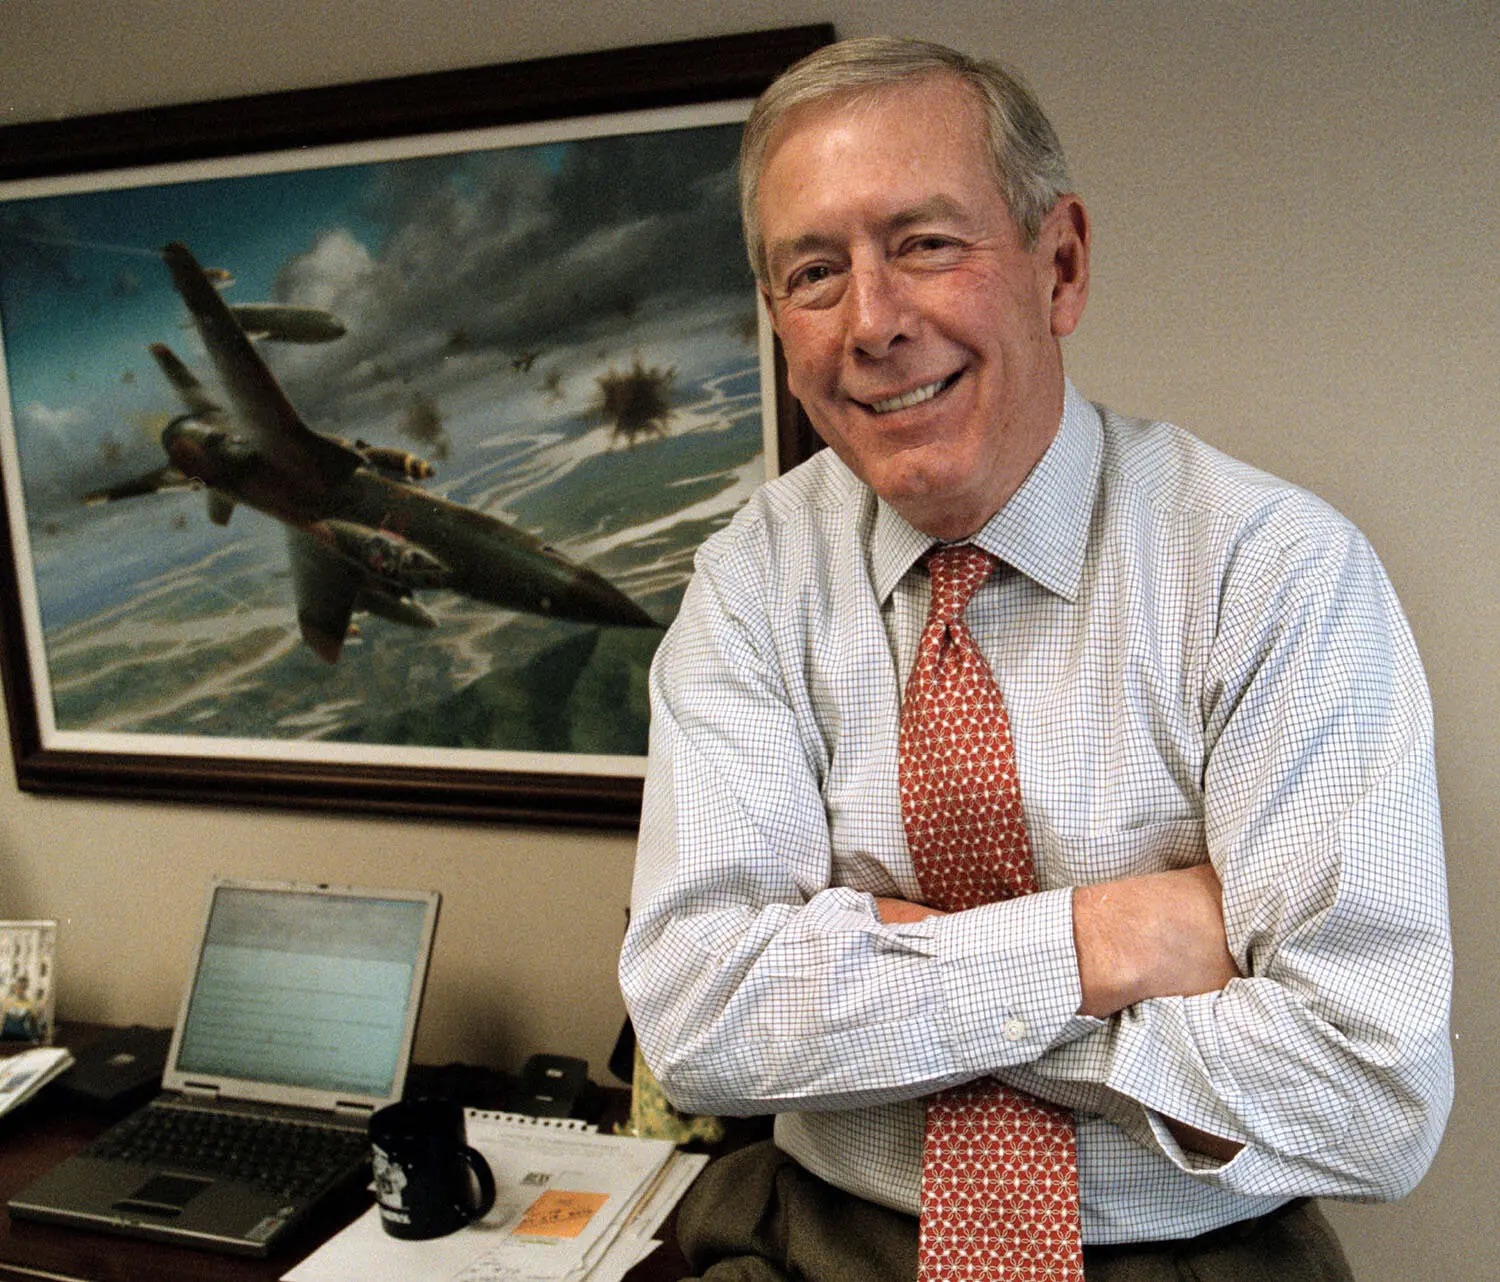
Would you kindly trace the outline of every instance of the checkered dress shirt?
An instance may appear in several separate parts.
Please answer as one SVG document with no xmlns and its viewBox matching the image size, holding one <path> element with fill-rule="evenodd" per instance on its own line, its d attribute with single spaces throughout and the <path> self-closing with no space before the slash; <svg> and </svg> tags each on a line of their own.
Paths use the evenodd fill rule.
<svg viewBox="0 0 1500 1282">
<path fill-rule="evenodd" d="M 896 745 L 899 704 L 928 605 L 922 536 L 864 488 L 829 450 L 760 491 L 702 550 L 684 603 L 654 662 L 651 754 L 621 984 L 646 1058 L 680 1107 L 713 1114 L 777 1113 L 777 1141 L 808 1168 L 859 1196 L 916 1212 L 925 1094 L 986 1072 L 1077 1111 L 1084 1240 L 1093 1244 L 1184 1236 L 1266 1211 L 1297 1194 L 1384 1200 L 1410 1190 L 1432 1160 L 1452 1096 L 1448 1025 L 1451 959 L 1428 691 L 1409 631 L 1383 570 L 1361 534 L 1316 498 L 1231 460 L 1171 424 L 1139 422 L 1093 407 L 1069 384 L 1059 434 L 1019 491 L 974 539 L 1002 563 L 964 615 L 1006 693 L 1040 889 L 1033 895 L 915 924 L 882 925 L 873 896 L 919 897 L 899 810 Z M 1194 864 L 1207 858 L 1222 879 L 1229 946 L 1243 974 L 1219 994 L 1141 1002 L 1106 1022 L 1080 1016 L 1069 886 Z M 1245 1144 L 1227 1164 L 1179 1148 L 1164 1116 Z"/>
</svg>

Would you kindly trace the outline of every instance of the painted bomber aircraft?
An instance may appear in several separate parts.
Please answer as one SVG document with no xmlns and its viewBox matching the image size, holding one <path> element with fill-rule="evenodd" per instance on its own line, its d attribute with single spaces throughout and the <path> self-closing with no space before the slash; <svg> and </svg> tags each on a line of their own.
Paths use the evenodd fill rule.
<svg viewBox="0 0 1500 1282">
<path fill-rule="evenodd" d="M 286 525 L 301 636 L 313 651 L 330 664 L 338 659 L 356 610 L 416 628 L 434 628 L 437 620 L 412 595 L 419 589 L 445 588 L 503 608 L 594 624 L 656 628 L 659 624 L 604 578 L 506 522 L 424 491 L 410 482 L 432 475 L 430 464 L 401 450 L 346 442 L 307 427 L 188 247 L 173 242 L 162 251 L 172 280 L 207 348 L 233 411 L 227 414 L 177 356 L 162 343 L 149 349 L 189 412 L 169 422 L 160 439 L 171 464 L 135 481 L 87 497 L 95 501 L 190 486 L 207 488 L 210 520 L 223 525 L 242 502 Z"/>
</svg>

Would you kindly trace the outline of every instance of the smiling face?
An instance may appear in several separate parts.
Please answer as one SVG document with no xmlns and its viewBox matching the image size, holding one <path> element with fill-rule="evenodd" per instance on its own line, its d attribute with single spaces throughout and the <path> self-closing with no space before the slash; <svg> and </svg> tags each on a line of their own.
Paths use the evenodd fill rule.
<svg viewBox="0 0 1500 1282">
<path fill-rule="evenodd" d="M 1075 328 L 1087 294 L 1088 223 L 1081 202 L 1064 195 L 1048 215 L 1036 244 L 1028 249 L 1007 208 L 986 150 L 982 111 L 969 88 L 952 76 L 937 75 L 868 96 L 817 101 L 791 110 L 772 138 L 760 176 L 757 207 L 766 250 L 768 306 L 787 358 L 789 383 L 818 432 L 852 470 L 918 528 L 938 538 L 961 538 L 978 530 L 1007 501 L 1049 445 L 1060 419 L 1064 388 L 1059 338 Z"/>
</svg>

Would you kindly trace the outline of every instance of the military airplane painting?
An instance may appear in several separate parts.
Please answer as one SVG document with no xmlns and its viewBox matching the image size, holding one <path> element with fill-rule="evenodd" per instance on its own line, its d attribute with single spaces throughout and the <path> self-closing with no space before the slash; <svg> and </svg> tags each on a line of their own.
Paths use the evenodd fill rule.
<svg viewBox="0 0 1500 1282">
<path fill-rule="evenodd" d="M 86 496 L 89 501 L 104 501 L 179 488 L 206 488 L 210 520 L 223 526 L 241 504 L 277 519 L 286 528 L 300 633 L 310 649 L 329 664 L 338 659 L 357 611 L 416 628 L 435 628 L 435 617 L 415 598 L 418 591 L 443 588 L 504 609 L 604 626 L 659 628 L 657 621 L 605 579 L 507 522 L 428 492 L 415 483 L 432 475 L 430 464 L 406 452 L 316 432 L 305 423 L 251 342 L 255 310 L 226 305 L 210 276 L 184 244 L 174 242 L 161 251 L 172 280 L 206 348 L 229 404 L 222 405 L 165 343 L 149 349 L 186 409 L 160 433 L 168 464 L 145 476 Z M 282 315 L 279 336 L 295 341 L 322 341 L 335 335 Z"/>
</svg>

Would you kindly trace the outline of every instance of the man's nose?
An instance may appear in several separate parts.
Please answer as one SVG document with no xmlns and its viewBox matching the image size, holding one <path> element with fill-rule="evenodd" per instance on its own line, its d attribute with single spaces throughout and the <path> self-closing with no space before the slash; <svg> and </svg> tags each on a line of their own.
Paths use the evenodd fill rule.
<svg viewBox="0 0 1500 1282">
<path fill-rule="evenodd" d="M 848 342 L 853 350 L 866 357 L 881 358 L 888 354 L 892 347 L 911 335 L 911 307 L 902 283 L 886 262 L 872 262 L 851 267 L 846 297 L 848 312 Z"/>
</svg>

